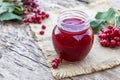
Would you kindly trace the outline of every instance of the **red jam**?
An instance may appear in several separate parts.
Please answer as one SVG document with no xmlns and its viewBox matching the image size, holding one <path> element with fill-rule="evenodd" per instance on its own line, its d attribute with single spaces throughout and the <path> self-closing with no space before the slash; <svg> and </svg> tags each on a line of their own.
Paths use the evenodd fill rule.
<svg viewBox="0 0 120 80">
<path fill-rule="evenodd" d="M 57 53 L 60 57 L 61 58 L 67 61 L 73 62 L 78 61 L 80 61 L 86 57 L 90 50 L 92 46 L 94 37 L 93 35 L 93 31 L 92 30 L 89 26 L 89 22 L 86 23 L 86 20 L 83 20 L 83 18 L 78 18 L 73 16 L 72 18 L 71 16 L 68 18 L 66 18 L 58 20 L 58 23 L 53 30 L 52 37 L 54 47 Z"/>
</svg>

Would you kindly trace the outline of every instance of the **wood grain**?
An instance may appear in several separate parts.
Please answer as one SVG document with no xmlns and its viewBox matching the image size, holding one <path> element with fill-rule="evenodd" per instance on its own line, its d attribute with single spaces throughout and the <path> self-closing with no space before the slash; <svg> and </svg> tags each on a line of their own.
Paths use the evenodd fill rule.
<svg viewBox="0 0 120 80">
<path fill-rule="evenodd" d="M 16 23 L 12 22 L 6 23 L 7 22 L 3 23 L 1 21 L 0 26 L 0 80 L 53 80 L 53 78 L 49 69 L 43 56 L 36 43 L 32 37 L 29 27 L 30 26 L 25 25 L 21 23 Z"/>
</svg>

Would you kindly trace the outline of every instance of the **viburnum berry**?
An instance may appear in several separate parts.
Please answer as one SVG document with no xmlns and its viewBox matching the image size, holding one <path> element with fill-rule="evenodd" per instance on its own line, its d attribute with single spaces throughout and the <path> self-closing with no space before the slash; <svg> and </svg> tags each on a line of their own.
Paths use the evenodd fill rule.
<svg viewBox="0 0 120 80">
<path fill-rule="evenodd" d="M 54 69 L 58 67 L 58 64 L 54 62 L 53 61 L 52 66 Z"/>
<path fill-rule="evenodd" d="M 117 42 L 117 46 L 119 46 L 120 48 L 120 42 Z"/>
<path fill-rule="evenodd" d="M 116 41 L 114 40 L 110 40 L 110 47 L 115 47 L 116 45 Z"/>
<path fill-rule="evenodd" d="M 62 61 L 62 59 L 60 58 L 54 58 L 56 59 L 52 60 L 52 66 L 54 69 L 57 68 Z"/>
<path fill-rule="evenodd" d="M 114 28 L 114 33 L 115 35 L 119 35 L 119 29 L 118 28 Z"/>
<path fill-rule="evenodd" d="M 37 13 L 37 9 L 34 9 L 33 12 L 36 13 Z"/>
<path fill-rule="evenodd" d="M 49 18 L 49 14 L 46 14 L 45 17 L 48 18 Z"/>
<path fill-rule="evenodd" d="M 27 11 L 26 9 L 24 12 L 25 15 L 28 15 L 29 13 L 28 9 Z"/>
<path fill-rule="evenodd" d="M 41 24 L 43 22 L 40 20 L 36 22 L 39 24 Z"/>
<path fill-rule="evenodd" d="M 59 62 L 57 63 L 62 63 L 62 59 L 61 58 L 57 58 L 55 59 Z"/>
<path fill-rule="evenodd" d="M 108 32 L 107 29 L 104 28 L 100 30 L 104 33 L 107 33 Z"/>
<path fill-rule="evenodd" d="M 108 29 L 112 29 L 113 27 L 113 25 L 108 25 Z"/>
<path fill-rule="evenodd" d="M 30 17 L 28 20 L 29 23 L 32 23 L 32 19 Z"/>
<path fill-rule="evenodd" d="M 42 15 L 42 19 L 44 20 L 46 18 L 45 15 Z"/>
<path fill-rule="evenodd" d="M 116 37 L 115 35 L 114 40 L 119 41 L 120 41 L 120 37 Z"/>
<path fill-rule="evenodd" d="M 31 19 L 34 21 L 36 18 L 36 16 L 32 16 Z"/>
<path fill-rule="evenodd" d="M 43 11 L 40 13 L 43 15 L 47 14 Z"/>
<path fill-rule="evenodd" d="M 102 39 L 106 39 L 107 38 L 107 34 L 103 33 L 104 34 L 101 34 Z"/>
<path fill-rule="evenodd" d="M 98 37 L 100 38 L 100 44 L 105 47 L 112 47 L 113 48 L 117 46 L 120 46 L 120 29 L 112 25 L 108 25 L 107 28 L 100 29 L 102 30 L 98 33 Z"/>
<path fill-rule="evenodd" d="M 44 31 L 42 29 L 40 32 L 40 35 L 43 35 L 44 33 Z"/>
<path fill-rule="evenodd" d="M 44 25 L 42 25 L 42 29 L 46 29 L 46 26 Z"/>
<path fill-rule="evenodd" d="M 102 46 L 107 47 L 109 46 L 109 42 L 106 40 L 101 40 L 100 43 Z"/>
<path fill-rule="evenodd" d="M 37 20 L 41 20 L 43 18 L 39 15 L 35 16 L 37 17 Z"/>
<path fill-rule="evenodd" d="M 38 8 L 37 13 L 40 13 L 40 10 Z"/>
</svg>

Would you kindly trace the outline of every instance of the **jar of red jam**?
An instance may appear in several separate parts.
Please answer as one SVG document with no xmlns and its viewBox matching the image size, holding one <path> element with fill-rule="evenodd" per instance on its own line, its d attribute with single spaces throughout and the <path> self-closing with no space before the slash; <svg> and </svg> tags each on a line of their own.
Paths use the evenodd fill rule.
<svg viewBox="0 0 120 80">
<path fill-rule="evenodd" d="M 61 59 L 72 62 L 79 61 L 80 61 L 85 58 L 91 49 L 92 45 L 93 45 L 94 35 L 92 30 L 90 26 L 90 20 L 88 16 L 85 12 L 76 10 L 67 10 L 69 11 L 65 11 L 60 14 L 57 21 L 57 25 L 54 28 L 52 34 L 52 39 L 55 50 L 60 57 Z"/>
</svg>

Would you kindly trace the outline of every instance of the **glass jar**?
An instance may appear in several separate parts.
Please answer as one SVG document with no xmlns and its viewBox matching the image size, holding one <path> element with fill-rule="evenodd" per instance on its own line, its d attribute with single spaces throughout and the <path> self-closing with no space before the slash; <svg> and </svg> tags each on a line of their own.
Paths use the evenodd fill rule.
<svg viewBox="0 0 120 80">
<path fill-rule="evenodd" d="M 78 61 L 80 61 L 86 57 L 90 50 L 93 44 L 94 36 L 93 32 L 90 26 L 90 20 L 87 14 L 81 11 L 75 10 L 67 10 L 69 11 L 65 11 L 60 14 L 57 21 L 57 25 L 54 28 L 52 34 L 52 39 L 55 50 L 59 56 L 61 58 L 67 61 L 73 62 Z"/>
</svg>

